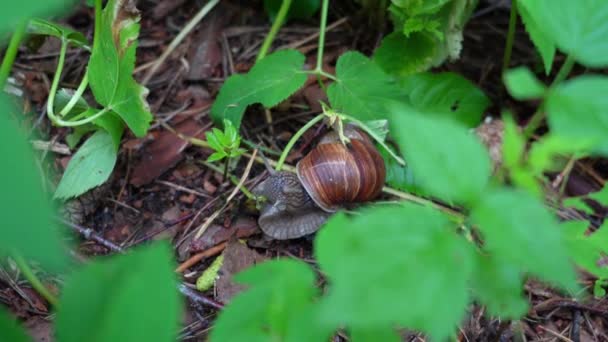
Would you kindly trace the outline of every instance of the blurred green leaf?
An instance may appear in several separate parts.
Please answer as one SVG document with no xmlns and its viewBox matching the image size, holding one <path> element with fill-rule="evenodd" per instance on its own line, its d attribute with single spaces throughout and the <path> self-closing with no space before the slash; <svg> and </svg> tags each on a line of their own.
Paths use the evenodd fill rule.
<svg viewBox="0 0 608 342">
<path fill-rule="evenodd" d="M 535 176 L 542 176 L 543 172 L 548 171 L 562 171 L 569 156 L 577 156 L 577 159 L 584 156 L 586 151 L 588 151 L 591 144 L 589 140 L 584 139 L 576 140 L 565 138 L 561 136 L 551 133 L 544 136 L 532 144 L 529 152 L 528 161 L 529 169 Z"/>
<path fill-rule="evenodd" d="M 295 50 L 281 50 L 267 56 L 256 64 L 247 74 L 239 74 L 230 76 L 223 85 L 211 109 L 211 117 L 217 125 L 221 125 L 225 119 L 231 121 L 235 128 L 239 128 L 244 112 L 250 104 L 261 103 L 267 108 L 275 106 L 298 90 L 305 83 L 307 76 L 302 69 L 306 58 L 303 54 Z"/>
<path fill-rule="evenodd" d="M 575 57 L 578 62 L 589 67 L 599 68 L 608 66 L 608 42 L 605 38 L 608 34 L 608 7 L 605 0 L 581 0 L 577 1 L 565 0 L 522 0 L 518 2 L 529 15 L 530 19 L 538 24 L 537 28 L 547 37 L 542 41 L 548 44 L 549 41 L 553 42 L 563 51 Z"/>
<path fill-rule="evenodd" d="M 484 239 L 484 248 L 494 256 L 498 262 L 505 262 L 520 268 L 521 272 L 528 272 L 563 289 L 575 290 L 577 286 L 575 273 L 570 265 L 569 254 L 565 239 L 558 223 L 538 199 L 523 191 L 515 190 L 499 189 L 485 192 L 484 196 L 473 209 L 471 216 L 474 224 L 478 225 Z"/>
<path fill-rule="evenodd" d="M 585 75 L 559 84 L 550 91 L 546 103 L 548 122 L 552 133 L 574 142 L 580 140 L 591 140 L 597 152 L 608 155 L 608 119 L 608 77 L 596 75 Z"/>
<path fill-rule="evenodd" d="M 88 68 L 90 86 L 98 103 L 109 108 L 123 119 L 136 136 L 141 137 L 147 133 L 152 117 L 145 99 L 148 90 L 136 82 L 132 75 L 134 69 L 139 28 L 139 15 L 128 5 L 132 2 L 109 0 L 102 13 L 100 22 L 96 23 L 97 31 Z"/>
<path fill-rule="evenodd" d="M 268 341 L 274 339 L 284 341 L 320 341 L 327 340 L 334 327 L 328 329 L 320 327 L 317 316 L 312 314 L 314 299 L 317 293 L 315 285 L 315 276 L 311 268 L 302 262 L 288 259 L 279 259 L 259 264 L 237 275 L 234 279 L 240 283 L 250 285 L 249 289 L 231 300 L 230 304 L 220 313 L 210 337 L 210 341 Z M 305 335 L 317 335 L 311 339 L 303 339 Z"/>
<path fill-rule="evenodd" d="M 473 203 L 480 197 L 485 188 L 490 176 L 490 160 L 487 152 L 478 140 L 463 126 L 451 120 L 434 115 L 426 115 L 414 109 L 405 107 L 395 107 L 392 114 L 391 127 L 391 132 L 398 143 L 405 159 L 422 188 L 434 195 L 444 200 L 466 203 Z"/>
<path fill-rule="evenodd" d="M 290 8 L 287 14 L 287 19 L 295 18 L 296 19 L 307 19 L 312 17 L 316 13 L 319 8 L 320 4 L 320 0 L 292 0 Z M 264 0 L 264 7 L 267 14 L 268 14 L 272 21 L 274 21 L 281 5 L 284 0 Z"/>
<path fill-rule="evenodd" d="M 117 157 L 117 150 L 113 143 L 111 135 L 105 131 L 99 130 L 88 139 L 80 148 L 70 161 L 59 184 L 55 193 L 55 198 L 66 199 L 77 196 L 105 182 L 109 177 L 114 167 Z"/>
<path fill-rule="evenodd" d="M 473 270 L 473 255 L 471 246 L 455 233 L 447 218 L 435 210 L 409 203 L 396 206 L 375 208 L 362 211 L 360 215 L 350 219 L 343 214 L 334 215 L 318 234 L 315 243 L 315 254 L 323 272 L 329 278 L 330 288 L 321 302 L 323 309 L 322 320 L 336 324 L 345 325 L 347 329 L 359 329 L 363 331 L 386 329 L 388 323 L 425 332 L 440 341 L 454 332 L 464 315 L 469 301 L 468 282 Z"/>
<path fill-rule="evenodd" d="M 76 9 L 77 0 L 46 0 L 42 1 L 38 0 L 24 0 L 20 1 L 0 1 L 0 33 L 5 33 L 14 29 L 16 25 L 26 19 L 37 16 L 43 16 L 55 14 L 61 11 L 65 12 L 66 9 Z"/>
<path fill-rule="evenodd" d="M 501 262 L 491 256 L 478 254 L 473 281 L 473 293 L 483 305 L 485 305 L 490 315 L 506 318 L 517 319 L 526 314 L 528 310 L 528 303 L 523 294 L 522 288 L 523 284 L 523 278 L 520 269 L 506 262 Z"/>
<path fill-rule="evenodd" d="M 395 329 L 395 328 L 388 325 L 386 327 L 376 328 L 367 330 L 367 329 L 352 328 L 350 336 L 352 341 L 356 342 L 363 341 L 363 342 L 368 341 L 396 342 L 402 341 L 402 339 Z"/>
<path fill-rule="evenodd" d="M 172 252 L 166 244 L 158 243 L 154 245 L 138 248 L 126 255 L 119 255 L 95 260 L 69 276 L 65 284 L 56 316 L 56 333 L 58 341 L 69 342 L 94 341 L 98 342 L 125 341 L 175 341 L 177 335 L 181 314 L 181 299 L 178 291 Z"/>
<path fill-rule="evenodd" d="M 438 48 L 436 43 L 432 36 L 426 33 L 420 32 L 411 33 L 408 37 L 401 32 L 396 31 L 386 36 L 382 41 L 380 45 L 374 52 L 374 61 L 386 72 L 398 76 L 405 76 L 427 70 Z"/>
<path fill-rule="evenodd" d="M 605 206 L 608 206 L 608 187 L 606 186 L 605 186 L 599 191 L 588 194 L 588 197 L 596 201 Z"/>
<path fill-rule="evenodd" d="M 362 121 L 388 119 L 387 103 L 394 101 L 403 102 L 406 97 L 393 79 L 384 73 L 376 64 L 360 53 L 351 51 L 343 54 L 338 60 L 336 68 L 336 74 L 338 81 L 331 84 L 328 88 L 327 93 L 332 109 L 352 116 Z"/>
<path fill-rule="evenodd" d="M 43 267 L 53 270 L 61 270 L 67 264 L 67 257 L 62 240 L 61 228 L 52 220 L 55 213 L 48 198 L 43 191 L 42 180 L 45 175 L 41 174 L 36 166 L 34 154 L 27 142 L 26 136 L 11 117 L 20 117 L 4 94 L 0 94 L 0 110 L 4 114 L 0 116 L 0 136 L 4 140 L 0 147 L 0 154 L 7 163 L 4 167 L 0 168 L 0 187 L 2 191 L 0 198 L 0 212 L 3 222 L 0 231 L 0 256 L 5 256 L 16 251 L 26 259 L 32 259 L 40 263 Z"/>
<path fill-rule="evenodd" d="M 518 10 L 526 30 L 539 53 L 542 59 L 546 76 L 550 74 L 556 50 L 555 44 L 553 42 L 542 30 L 539 24 L 543 22 L 538 23 L 532 18 L 524 4 L 518 6 Z"/>
<path fill-rule="evenodd" d="M 531 99 L 542 98 L 546 91 L 545 85 L 537 79 L 535 75 L 526 67 L 519 67 L 507 71 L 504 76 L 504 82 L 511 96 L 518 100 L 527 100 Z"/>
<path fill-rule="evenodd" d="M 598 230 L 589 234 L 586 234 L 589 224 L 587 221 L 569 221 L 560 225 L 566 236 L 572 257 L 577 266 L 599 278 L 608 279 L 608 268 L 605 266 L 599 266 L 598 261 L 608 253 L 608 224 L 604 223 Z"/>
<path fill-rule="evenodd" d="M 65 88 L 62 88 L 57 91 L 54 101 L 54 109 L 55 113 L 59 113 L 68 103 L 74 95 L 74 90 Z M 90 109 L 90 107 L 86 100 L 81 96 L 76 103 L 72 108 L 65 116 L 70 117 L 76 114 L 78 114 Z"/>
<path fill-rule="evenodd" d="M 28 337 L 23 328 L 18 325 L 15 319 L 5 312 L 4 308 L 0 305 L 0 341 L 15 342 L 24 342 L 31 341 L 31 338 Z"/>
<path fill-rule="evenodd" d="M 420 184 L 416 180 L 411 169 L 406 165 L 404 166 L 398 163 L 385 149 L 378 147 L 378 150 L 384 160 L 386 169 L 386 182 L 389 186 L 398 190 L 405 191 L 422 195 L 424 194 L 420 188 Z"/>
<path fill-rule="evenodd" d="M 65 26 L 42 19 L 38 18 L 29 20 L 27 30 L 28 34 L 51 36 L 66 40 L 75 45 L 81 47 L 85 47 L 89 50 L 89 43 L 85 36 L 81 33 Z"/>
<path fill-rule="evenodd" d="M 412 105 L 422 111 L 436 113 L 447 116 L 461 122 L 468 127 L 476 127 L 480 122 L 484 112 L 490 104 L 488 97 L 477 87 L 471 82 L 465 78 L 455 73 L 447 72 L 437 74 L 428 72 L 429 73 L 421 73 L 402 78 L 399 80 L 402 87 L 409 96 L 409 99 Z"/>
</svg>

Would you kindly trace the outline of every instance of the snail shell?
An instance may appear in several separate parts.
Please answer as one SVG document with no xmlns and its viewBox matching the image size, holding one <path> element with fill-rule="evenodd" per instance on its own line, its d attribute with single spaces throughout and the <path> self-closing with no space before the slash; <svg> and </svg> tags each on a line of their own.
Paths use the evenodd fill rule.
<svg viewBox="0 0 608 342">
<path fill-rule="evenodd" d="M 328 212 L 334 212 L 348 204 L 364 202 L 376 198 L 381 191 L 385 181 L 386 173 L 384 161 L 379 153 L 368 137 L 362 132 L 351 126 L 346 126 L 343 133 L 350 139 L 350 143 L 346 145 L 340 142 L 338 135 L 334 132 L 327 134 L 312 151 L 301 160 L 296 166 L 298 178 L 308 194 L 319 207 Z"/>
</svg>

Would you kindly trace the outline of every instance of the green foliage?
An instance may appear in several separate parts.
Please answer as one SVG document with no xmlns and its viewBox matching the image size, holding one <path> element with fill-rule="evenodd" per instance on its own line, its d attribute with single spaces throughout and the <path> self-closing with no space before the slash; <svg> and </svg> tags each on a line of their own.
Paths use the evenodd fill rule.
<svg viewBox="0 0 608 342">
<path fill-rule="evenodd" d="M 57 310 L 56 329 L 57 339 L 62 342 L 79 341 L 174 341 L 177 333 L 181 308 L 175 272 L 170 249 L 165 244 L 158 244 L 133 251 L 126 255 L 115 256 L 94 261 L 69 276 L 63 290 L 60 304 Z M 83 299 L 86 299 L 86 310 L 83 310 Z"/>
<path fill-rule="evenodd" d="M 530 273 L 559 286 L 564 289 L 576 290 L 576 278 L 573 269 L 569 268 L 569 255 L 565 240 L 556 219 L 547 211 L 540 201 L 525 192 L 514 190 L 493 190 L 486 192 L 472 212 L 472 219 L 479 227 L 485 241 L 484 248 L 501 261 L 516 266 L 522 271 Z"/>
<path fill-rule="evenodd" d="M 10 162 L 0 169 L 0 185 L 3 194 L 0 198 L 0 211 L 3 222 L 0 237 L 0 258 L 16 251 L 26 258 L 35 260 L 45 267 L 52 270 L 59 270 L 66 266 L 67 258 L 64 252 L 64 246 L 60 229 L 53 219 L 53 211 L 49 199 L 44 193 L 41 181 L 43 176 L 36 165 L 34 154 L 27 142 L 26 136 L 11 117 L 19 117 L 7 98 L 1 93 L 0 98 L 0 108 L 3 115 L 0 115 L 0 136 L 4 140 L 0 147 L 0 153 L 5 160 Z"/>
<path fill-rule="evenodd" d="M 606 94 L 608 87 L 608 78 L 597 75 L 585 75 L 560 84 L 550 91 L 546 100 L 546 106 L 548 113 L 548 120 L 552 133 L 556 134 L 573 142 L 589 140 L 593 143 L 594 151 L 608 155 L 608 142 L 606 138 L 608 134 L 608 98 Z"/>
<path fill-rule="evenodd" d="M 246 151 L 238 146 L 240 146 L 241 138 L 236 129 L 229 120 L 225 119 L 224 122 L 224 132 L 216 128 L 213 128 L 212 132 L 207 132 L 206 135 L 207 141 L 209 145 L 215 152 L 209 156 L 208 161 L 213 162 L 221 160 L 225 158 L 231 158 L 238 157 Z"/>
<path fill-rule="evenodd" d="M 380 208 L 364 212 L 353 221 L 340 214 L 333 217 L 319 234 L 315 244 L 315 252 L 323 272 L 329 277 L 330 287 L 327 297 L 320 303 L 323 307 L 322 319 L 333 324 L 344 324 L 349 328 L 371 329 L 386 328 L 393 324 L 423 330 L 439 340 L 450 335 L 463 317 L 468 301 L 467 283 L 473 267 L 473 257 L 471 246 L 451 231 L 448 219 L 434 210 L 411 204 Z"/>
<path fill-rule="evenodd" d="M 411 108 L 405 107 L 398 107 L 392 116 L 391 125 L 391 130 L 409 166 L 420 183 L 421 187 L 433 195 L 445 200 L 471 204 L 480 197 L 485 188 L 490 175 L 490 162 L 486 151 L 479 141 L 463 126 L 451 120 L 435 115 L 427 115 Z"/>
<path fill-rule="evenodd" d="M 363 55 L 357 52 L 346 52 L 338 59 L 336 70 L 337 81 L 328 86 L 327 94 L 331 105 L 334 110 L 347 114 L 363 121 L 382 119 L 387 119 L 388 113 L 386 106 L 387 102 L 396 101 L 403 101 L 405 96 L 394 80 L 387 75 L 374 63 Z"/>
<path fill-rule="evenodd" d="M 518 100 L 527 100 L 531 99 L 542 98 L 546 91 L 545 85 L 537 79 L 535 75 L 526 67 L 520 67 L 507 71 L 504 76 L 504 82 L 511 96 Z"/>
<path fill-rule="evenodd" d="M 34 35 L 53 36 L 68 41 L 74 45 L 88 49 L 89 42 L 83 34 L 61 25 L 41 19 L 35 18 L 28 22 L 27 32 Z"/>
<path fill-rule="evenodd" d="M 588 223 L 583 221 L 574 221 L 564 223 L 561 225 L 568 242 L 574 262 L 580 267 L 600 279 L 604 279 L 608 278 L 608 268 L 604 267 L 598 266 L 598 262 L 602 256 L 605 256 L 608 251 L 608 224 L 603 224 L 597 231 L 587 234 L 588 227 Z"/>
<path fill-rule="evenodd" d="M 0 341 L 21 342 L 26 342 L 31 340 L 25 333 L 23 329 L 19 326 L 13 318 L 12 318 L 4 311 L 2 306 L 0 306 Z"/>
<path fill-rule="evenodd" d="M 64 11 L 68 8 L 73 8 L 73 4 L 78 2 L 75 0 L 47 0 L 43 1 L 35 0 L 25 0 L 16 2 L 8 1 L 0 1 L 0 33 L 5 33 L 15 28 L 15 26 L 23 20 L 35 16 L 54 14 L 60 11 Z"/>
<path fill-rule="evenodd" d="M 542 22 L 536 22 L 530 15 L 524 4 L 518 6 L 518 11 L 525 27 L 533 43 L 541 56 L 544 66 L 545 74 L 549 75 L 551 71 L 556 50 L 555 44 L 553 42 L 541 29 Z"/>
<path fill-rule="evenodd" d="M 411 33 L 408 37 L 401 32 L 393 32 L 385 37 L 378 48 L 374 51 L 374 60 L 385 72 L 399 76 L 405 76 L 427 70 L 438 49 L 433 36 L 420 32 Z M 407 55 L 407 59 L 402 57 Z"/>
<path fill-rule="evenodd" d="M 242 272 L 235 277 L 236 281 L 251 286 L 247 292 L 241 294 L 232 300 L 229 306 L 224 309 L 215 324 L 210 337 L 210 341 L 266 341 L 270 340 L 293 341 L 322 341 L 327 339 L 331 330 L 321 328 L 316 320 L 317 315 L 313 315 L 313 298 L 318 293 L 314 285 L 315 276 L 311 269 L 304 263 L 297 261 L 285 259 L 270 262 L 266 262 Z"/>
<path fill-rule="evenodd" d="M 287 19 L 293 18 L 298 19 L 307 19 L 312 17 L 319 8 L 320 4 L 320 0 L 292 0 L 292 3 L 287 14 Z M 280 8 L 281 4 L 284 0 L 264 0 L 264 6 L 265 10 L 271 19 L 274 21 Z"/>
<path fill-rule="evenodd" d="M 542 36 L 537 36 L 536 40 L 548 46 L 553 43 L 564 52 L 575 57 L 577 61 L 586 66 L 596 68 L 608 66 L 608 42 L 605 38 L 608 34 L 608 7 L 605 0 L 582 0 L 578 1 L 564 0 L 520 0 L 519 3 L 529 15 L 533 22 L 538 24 L 536 28 L 542 31 Z"/>
<path fill-rule="evenodd" d="M 91 136 L 71 159 L 59 184 L 55 193 L 55 198 L 65 199 L 73 197 L 83 193 L 90 189 L 99 185 L 106 181 L 109 177 L 114 167 L 117 157 L 117 150 L 112 141 L 112 137 L 107 132 L 100 130 Z"/>
<path fill-rule="evenodd" d="M 484 93 L 471 82 L 458 74 L 447 72 L 435 74 L 433 73 L 420 73 L 399 79 L 401 86 L 408 95 L 410 103 L 415 107 L 422 111 L 438 113 L 461 122 L 469 127 L 474 127 L 479 124 L 486 108 L 490 105 L 490 101 Z"/>
<path fill-rule="evenodd" d="M 247 106 L 257 103 L 261 103 L 267 108 L 275 106 L 299 89 L 305 83 L 307 76 L 302 70 L 305 57 L 299 52 L 295 50 L 282 50 L 267 56 L 256 64 L 247 74 L 239 75 L 233 75 L 225 81 L 211 109 L 211 116 L 215 123 L 219 125 L 226 119 L 232 122 L 236 129 L 240 128 L 241 120 Z"/>
<path fill-rule="evenodd" d="M 88 70 L 92 91 L 98 103 L 110 109 L 121 117 L 136 136 L 144 136 L 148 130 L 152 115 L 144 98 L 147 94 L 147 89 L 140 85 L 134 80 L 132 75 L 135 63 L 135 56 L 137 45 L 137 38 L 139 31 L 139 16 L 131 8 L 127 8 L 122 1 L 110 0 L 96 22 L 96 35 L 90 60 Z"/>
</svg>

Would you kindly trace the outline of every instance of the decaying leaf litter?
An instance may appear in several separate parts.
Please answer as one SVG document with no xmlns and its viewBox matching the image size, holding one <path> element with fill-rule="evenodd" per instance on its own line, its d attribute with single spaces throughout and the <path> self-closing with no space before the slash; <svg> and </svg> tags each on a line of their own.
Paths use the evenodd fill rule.
<svg viewBox="0 0 608 342">
<path fill-rule="evenodd" d="M 144 137 L 125 136 L 113 176 L 108 184 L 70 203 L 76 229 L 84 238 L 75 253 L 81 257 L 114 253 L 151 240 L 166 239 L 174 243 L 185 282 L 191 285 L 225 247 L 229 252 L 225 257 L 230 269 L 205 296 L 211 300 L 224 297 L 232 288 L 224 279 L 242 265 L 248 265 L 264 258 L 287 256 L 315 265 L 309 238 L 283 242 L 261 239 L 254 219 L 255 211 L 239 191 L 199 239 L 193 239 L 194 232 L 222 207 L 235 186 L 223 179 L 221 170 L 213 170 L 200 163 L 211 155 L 211 150 L 191 145 L 184 137 L 202 138 L 212 126 L 208 114 L 218 90 L 227 75 L 249 71 L 268 28 L 268 22 L 259 5 L 238 6 L 222 2 L 189 34 L 147 82 L 149 103 L 155 116 L 154 128 Z M 482 308 L 472 307 L 460 331 L 460 340 L 516 339 L 524 335 L 530 340 L 570 339 L 583 341 L 608 340 L 604 332 L 608 310 L 605 300 L 577 303 L 530 280 L 525 290 L 533 305 L 527 317 L 518 322 L 502 321 L 485 317 Z M 460 61 L 443 66 L 441 70 L 458 71 L 485 91 L 495 106 L 488 110 L 489 115 L 497 116 L 501 107 L 511 107 L 519 113 L 531 113 L 525 104 L 512 102 L 501 88 L 500 63 L 508 20 L 508 8 L 492 2 L 483 2 L 466 28 L 463 53 Z M 271 109 L 272 123 L 265 122 L 262 108 L 255 106 L 249 109 L 242 126 L 243 137 L 251 141 L 262 142 L 273 151 L 280 151 L 295 131 L 318 112 L 318 101 L 326 101 L 313 77 L 291 100 Z M 135 77 L 140 81 L 200 5 L 194 2 L 149 2 L 141 2 L 142 22 Z M 333 70 L 338 56 L 352 48 L 369 54 L 377 45 L 382 33 L 367 29 L 367 19 L 358 14 L 355 6 L 347 2 L 332 5 L 326 43 L 325 70 Z M 36 51 L 22 51 L 16 65 L 16 72 L 25 92 L 24 99 L 39 113 L 44 106 L 58 49 L 52 40 L 48 40 Z M 11 307 L 18 317 L 32 323 L 32 330 L 41 329 L 49 310 L 48 304 L 26 284 L 13 281 L 13 270 L 2 270 L 0 299 Z M 70 157 L 52 153 L 63 148 L 62 142 L 69 131 L 52 127 L 46 119 L 31 116 L 32 131 L 42 151 L 39 163 L 62 174 Z M 296 48 L 306 55 L 306 65 L 315 66 L 317 22 L 295 21 L 282 28 L 273 46 L 277 49 L 287 47 Z M 578 163 L 565 185 L 567 195 L 580 195 L 599 188 L 604 182 L 606 167 L 602 161 L 590 160 Z M 191 338 L 205 334 L 212 320 L 214 309 L 195 301 L 189 308 L 180 337 Z M 68 51 L 68 63 L 61 83 L 75 88 L 83 72 L 85 60 L 82 52 Z M 514 49 L 514 62 L 528 65 L 536 60 L 534 49 L 520 26 Z M 64 21 L 90 37 L 92 32 L 92 10 L 83 7 Z M 289 157 L 288 162 L 300 158 L 319 133 L 311 129 Z M 266 176 L 265 167 L 255 164 L 245 184 L 251 186 Z M 232 236 L 247 239 L 248 251 L 244 253 Z M 246 157 L 234 172 L 238 178 L 245 169 Z M 596 217 L 604 217 L 606 208 L 597 206 Z M 408 333 L 409 341 L 423 337 Z"/>
</svg>

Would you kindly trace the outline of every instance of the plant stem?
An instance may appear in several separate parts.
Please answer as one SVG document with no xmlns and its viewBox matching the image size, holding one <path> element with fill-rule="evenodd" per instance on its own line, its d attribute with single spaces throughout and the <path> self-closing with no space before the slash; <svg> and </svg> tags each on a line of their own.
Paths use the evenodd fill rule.
<svg viewBox="0 0 608 342">
<path fill-rule="evenodd" d="M 19 46 L 25 34 L 26 29 L 28 21 L 24 20 L 18 24 L 12 36 L 1 64 L 0 69 L 0 90 L 2 90 L 8 78 L 18 51 Z"/>
<path fill-rule="evenodd" d="M 298 139 L 309 129 L 324 118 L 325 114 L 321 113 L 312 119 L 305 125 L 296 132 L 296 133 L 290 140 L 283 151 L 277 164 L 275 168 L 277 172 L 281 170 L 290 151 L 293 147 Z"/>
<path fill-rule="evenodd" d="M 15 254 L 13 258 L 17 266 L 21 271 L 23 275 L 28 281 L 34 289 L 48 301 L 52 306 L 57 306 L 58 302 L 57 298 L 44 286 L 40 280 L 32 270 L 27 262 L 21 255 Z"/>
<path fill-rule="evenodd" d="M 545 103 L 543 102 L 536 111 L 531 118 L 525 128 L 523 134 L 526 139 L 529 138 L 540 125 L 545 117 Z M 565 61 L 562 65 L 555 78 L 551 85 L 552 87 L 560 83 L 565 80 L 571 71 L 575 63 L 575 59 L 572 55 L 568 55 Z"/>
<path fill-rule="evenodd" d="M 328 10 L 329 4 L 329 0 L 323 0 L 322 4 L 321 13 L 320 29 L 319 36 L 317 54 L 317 61 L 315 70 L 322 72 L 323 59 L 324 49 L 325 36 L 327 23 Z"/>
<path fill-rule="evenodd" d="M 507 37 L 503 59 L 503 64 L 502 73 L 504 74 L 507 70 L 510 64 L 511 57 L 517 21 L 518 10 L 517 9 L 517 0 L 512 0 L 511 4 L 509 24 Z"/>
<path fill-rule="evenodd" d="M 279 30 L 282 26 L 285 21 L 288 12 L 291 5 L 292 0 L 283 0 L 274 22 L 261 47 L 257 57 L 256 62 L 264 58 L 266 55 Z"/>
<path fill-rule="evenodd" d="M 70 100 L 60 112 L 61 117 L 66 115 L 71 111 L 78 101 L 82 96 L 88 85 L 88 70 L 87 70 L 84 75 L 79 86 L 74 94 Z"/>
<path fill-rule="evenodd" d="M 203 160 L 199 161 L 199 162 L 208 168 L 216 172 L 221 173 L 222 173 L 222 170 L 218 167 L 212 163 Z M 255 195 L 254 195 L 250 192 L 246 186 L 242 185 L 239 188 L 243 193 L 245 196 L 252 200 L 255 200 Z M 230 181 L 235 185 L 239 186 L 239 179 L 233 175 L 232 174 L 228 174 L 227 176 Z"/>
<path fill-rule="evenodd" d="M 56 117 L 54 113 L 54 101 L 59 83 L 63 69 L 68 45 L 69 45 L 68 41 L 64 39 L 61 39 L 61 46 L 58 60 L 58 64 L 53 79 L 49 93 L 47 104 L 47 114 L 52 121 Z"/>
<path fill-rule="evenodd" d="M 222 182 L 224 182 L 226 178 L 228 173 L 228 169 L 230 161 L 230 159 L 231 158 L 227 157 L 224 164 L 224 168 L 223 173 Z"/>
</svg>

